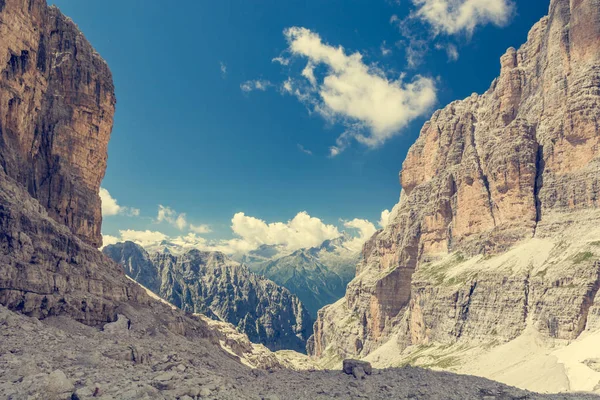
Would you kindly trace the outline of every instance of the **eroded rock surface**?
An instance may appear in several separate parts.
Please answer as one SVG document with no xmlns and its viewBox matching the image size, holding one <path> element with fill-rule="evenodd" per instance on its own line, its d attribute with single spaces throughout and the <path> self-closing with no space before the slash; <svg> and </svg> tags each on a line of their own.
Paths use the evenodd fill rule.
<svg viewBox="0 0 600 400">
<path fill-rule="evenodd" d="M 103 252 L 122 265 L 129 276 L 165 300 L 187 312 L 204 314 L 214 319 L 231 323 L 247 335 L 254 343 L 261 343 L 273 350 L 289 349 L 304 352 L 307 340 L 311 333 L 313 321 L 300 300 L 286 289 L 270 281 L 252 273 L 244 266 L 230 259 L 222 253 L 193 250 L 177 255 L 166 253 L 157 253 L 150 255 L 140 246 L 130 241 L 104 247 Z"/>
<path fill-rule="evenodd" d="M 320 311 L 308 352 L 325 360 L 339 361 L 348 356 L 366 356 L 393 338 L 400 352 L 409 346 L 427 346 L 434 343 L 501 343 L 517 337 L 530 325 L 549 338 L 571 340 L 598 326 L 596 294 L 600 285 L 600 252 L 596 244 L 600 185 L 600 0 L 552 0 L 548 14 L 531 29 L 526 43 L 518 50 L 510 48 L 501 59 L 501 73 L 486 93 L 455 102 L 434 113 L 407 155 L 400 177 L 402 193 L 385 230 L 376 234 L 364 247 L 363 258 L 343 300 Z"/>
<path fill-rule="evenodd" d="M 55 7 L 48 7 L 45 0 L 4 0 L 0 9 L 0 132 L 0 164 L 6 174 L 24 186 L 31 196 L 39 200 L 53 219 L 70 228 L 82 241 L 97 247 L 101 245 L 101 204 L 98 192 L 106 168 L 108 143 L 112 128 L 116 101 L 111 73 L 107 65 L 80 32 L 75 24 Z"/>
</svg>

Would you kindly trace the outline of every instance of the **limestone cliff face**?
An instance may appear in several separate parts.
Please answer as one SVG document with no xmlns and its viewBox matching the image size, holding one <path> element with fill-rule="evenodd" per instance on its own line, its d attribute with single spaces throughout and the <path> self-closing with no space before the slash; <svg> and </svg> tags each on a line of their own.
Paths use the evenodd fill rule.
<svg viewBox="0 0 600 400">
<path fill-rule="evenodd" d="M 0 118 L 0 164 L 7 175 L 26 187 L 30 195 L 39 200 L 54 220 L 69 227 L 76 235 L 87 243 L 97 247 L 101 245 L 101 204 L 98 192 L 105 171 L 107 159 L 107 146 L 112 128 L 116 100 L 110 69 L 80 32 L 75 24 L 55 7 L 48 7 L 45 0 L 5 0 L 0 3 Z"/>
<path fill-rule="evenodd" d="M 272 350 L 290 349 L 303 352 L 308 338 L 311 334 L 312 320 L 301 301 L 286 289 L 270 281 L 252 273 L 243 265 L 229 259 L 223 253 L 191 250 L 179 255 L 164 253 L 149 254 L 140 246 L 131 242 L 127 242 L 105 247 L 102 251 L 124 267 L 127 274 L 165 300 L 187 312 L 204 314 L 213 319 L 231 323 L 241 332 L 247 334 L 251 341 L 263 344 Z"/>
<path fill-rule="evenodd" d="M 376 234 L 365 246 L 356 279 L 349 284 L 345 299 L 320 311 L 308 352 L 319 356 L 367 355 L 395 334 L 403 346 L 435 342 L 453 343 L 462 339 L 511 340 L 530 324 L 547 336 L 569 339 L 579 336 L 585 328 L 600 284 L 598 262 L 600 255 L 589 236 L 598 221 L 600 182 L 600 6 L 599 0 L 551 0 L 549 15 L 533 26 L 526 43 L 518 50 L 511 48 L 501 57 L 501 73 L 486 93 L 455 102 L 434 114 L 407 155 L 400 177 L 402 193 L 385 230 Z M 523 253 L 499 266 L 492 261 L 538 238 L 551 248 L 545 253 L 533 246 L 528 251 L 547 255 L 539 260 Z M 565 235 L 566 231 L 579 236 L 580 243 Z M 588 231 L 572 231 L 572 226 L 589 227 Z"/>
</svg>

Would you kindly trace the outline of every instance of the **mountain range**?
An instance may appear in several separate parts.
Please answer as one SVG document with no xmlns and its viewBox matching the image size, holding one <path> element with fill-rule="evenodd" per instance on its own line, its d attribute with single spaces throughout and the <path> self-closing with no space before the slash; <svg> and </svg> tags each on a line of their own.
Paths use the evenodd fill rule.
<svg viewBox="0 0 600 400">
<path fill-rule="evenodd" d="M 150 253 L 130 242 L 105 249 L 119 264 L 97 249 L 102 244 L 100 184 L 104 175 L 116 101 L 110 69 L 71 20 L 42 0 L 1 0 L 0 5 L 0 322 L 0 397 L 11 399 L 145 399 L 415 398 L 452 399 L 594 399 L 591 393 L 544 395 L 524 391 L 505 384 L 541 392 L 600 391 L 600 123 L 600 0 L 550 0 L 549 14 L 533 27 L 523 47 L 509 49 L 501 59 L 501 73 L 486 92 L 451 104 L 433 114 L 409 152 L 401 173 L 401 194 L 385 228 L 366 242 L 360 256 L 346 252 L 343 240 L 289 254 L 266 246 L 247 256 L 245 263 L 300 291 L 314 310 L 320 302 L 333 301 L 344 281 L 352 278 L 350 261 L 358 259 L 355 274 L 340 300 L 319 310 L 306 357 L 291 351 L 273 351 L 248 339 L 245 330 L 274 349 L 289 347 L 300 350 L 308 333 L 309 312 L 294 294 L 219 252 L 187 251 Z M 375 368 L 369 376 L 343 373 L 342 362 L 351 357 L 371 362 Z"/>
<path fill-rule="evenodd" d="M 215 320 L 232 323 L 240 332 L 245 333 L 251 341 L 263 344 L 273 351 L 287 349 L 305 352 L 306 341 L 312 332 L 312 319 L 298 298 L 285 289 L 266 279 L 252 273 L 244 266 L 230 259 L 222 253 L 202 251 L 193 249 L 177 255 L 166 252 L 150 254 L 140 246 L 132 242 L 126 242 L 104 247 L 103 252 L 113 260 L 123 266 L 127 275 L 166 301 L 189 313 L 203 314 Z"/>
</svg>

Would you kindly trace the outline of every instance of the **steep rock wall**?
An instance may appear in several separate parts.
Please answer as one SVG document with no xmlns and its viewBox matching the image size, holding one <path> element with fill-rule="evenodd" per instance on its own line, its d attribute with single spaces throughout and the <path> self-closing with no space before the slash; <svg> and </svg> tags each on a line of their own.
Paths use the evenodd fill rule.
<svg viewBox="0 0 600 400">
<path fill-rule="evenodd" d="M 572 251 L 578 242 L 560 235 L 573 224 L 591 230 L 596 226 L 600 180 L 600 0 L 552 0 L 548 15 L 533 27 L 525 44 L 518 50 L 511 48 L 501 57 L 501 73 L 485 94 L 454 102 L 434 114 L 407 155 L 400 177 L 402 193 L 385 230 L 376 234 L 364 247 L 363 258 L 357 269 L 357 278 L 349 284 L 345 299 L 320 311 L 313 337 L 309 343 L 309 352 L 320 357 L 339 357 L 368 354 L 396 334 L 404 346 L 440 341 L 514 339 L 529 323 L 548 336 L 567 339 L 577 337 L 585 328 L 598 287 L 598 253 L 588 237 L 581 254 Z M 533 238 L 546 239 L 557 254 L 569 254 L 579 262 L 553 255 L 546 258 L 547 263 L 537 263 L 523 253 L 510 263 L 511 268 L 500 268 L 490 260 Z M 482 262 L 469 275 L 446 274 L 476 257 Z M 585 230 L 571 233 L 584 236 Z"/>
<path fill-rule="evenodd" d="M 0 9 L 0 124 L 0 164 L 7 175 L 26 187 L 30 195 L 37 199 L 56 221 L 69 227 L 76 235 L 87 243 L 97 247 L 101 245 L 101 204 L 98 192 L 105 171 L 107 159 L 107 146 L 111 133 L 116 102 L 111 73 L 107 65 L 80 32 L 75 24 L 55 7 L 48 7 L 45 0 L 4 0 Z"/>
</svg>

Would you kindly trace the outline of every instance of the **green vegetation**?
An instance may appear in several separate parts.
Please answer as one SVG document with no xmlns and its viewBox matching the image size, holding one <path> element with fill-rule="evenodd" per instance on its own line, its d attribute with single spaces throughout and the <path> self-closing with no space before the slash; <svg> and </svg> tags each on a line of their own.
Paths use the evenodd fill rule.
<svg viewBox="0 0 600 400">
<path fill-rule="evenodd" d="M 428 280 L 432 281 L 439 285 L 446 283 L 446 284 L 453 285 L 466 282 L 469 278 L 468 276 L 454 277 L 445 282 L 448 271 L 452 268 L 464 262 L 467 258 L 461 253 L 457 251 L 448 261 L 438 264 L 427 263 L 420 266 L 418 273 Z"/>
<path fill-rule="evenodd" d="M 575 255 L 574 255 L 572 259 L 574 264 L 579 264 L 583 262 L 587 261 L 594 257 L 594 253 L 588 251 L 586 252 L 579 253 Z"/>
</svg>

